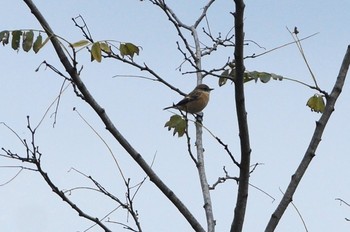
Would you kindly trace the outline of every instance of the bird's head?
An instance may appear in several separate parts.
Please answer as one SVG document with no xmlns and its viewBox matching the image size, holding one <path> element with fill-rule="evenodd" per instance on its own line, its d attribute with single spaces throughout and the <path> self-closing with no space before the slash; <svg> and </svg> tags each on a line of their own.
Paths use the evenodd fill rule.
<svg viewBox="0 0 350 232">
<path fill-rule="evenodd" d="M 196 90 L 204 91 L 205 92 L 209 92 L 215 89 L 210 88 L 205 84 L 199 84 L 196 88 Z"/>
</svg>

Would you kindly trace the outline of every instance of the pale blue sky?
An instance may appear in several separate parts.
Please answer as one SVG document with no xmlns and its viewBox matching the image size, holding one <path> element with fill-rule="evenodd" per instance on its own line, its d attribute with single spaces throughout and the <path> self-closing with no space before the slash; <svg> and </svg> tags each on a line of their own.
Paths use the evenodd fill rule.
<svg viewBox="0 0 350 232">
<path fill-rule="evenodd" d="M 185 139 L 175 137 L 163 127 L 171 114 L 161 109 L 179 100 L 180 96 L 158 83 L 141 79 L 124 77 L 111 78 L 118 74 L 147 75 L 114 60 L 103 60 L 102 64 L 92 63 L 86 51 L 79 54 L 79 64 L 84 66 L 82 78 L 116 125 L 133 146 L 150 162 L 156 153 L 154 168 L 204 225 L 205 218 L 196 170 L 188 155 Z M 263 231 L 271 214 L 276 207 L 290 179 L 305 151 L 319 115 L 311 112 L 305 105 L 308 98 L 315 94 L 312 90 L 288 81 L 266 83 L 248 83 L 246 87 L 246 98 L 252 149 L 252 163 L 262 163 L 251 176 L 251 183 L 267 192 L 275 198 L 274 202 L 261 192 L 251 187 L 244 231 Z M 71 18 L 81 14 L 85 19 L 95 40 L 111 39 L 132 42 L 142 47 L 141 54 L 134 60 L 145 63 L 172 84 L 187 92 L 195 86 L 196 81 L 194 75 L 183 75 L 175 69 L 182 63 L 182 55 L 176 50 L 177 33 L 162 12 L 152 4 L 135 0 L 79 1 L 40 1 L 35 2 L 57 34 L 72 42 L 82 39 L 80 31 L 74 27 Z M 331 90 L 350 39 L 350 1 L 303 1 L 299 0 L 271 1 L 248 1 L 246 2 L 245 25 L 246 39 L 253 40 L 261 46 L 270 49 L 291 41 L 291 37 L 285 27 L 292 29 L 297 25 L 301 38 L 319 31 L 319 34 L 303 42 L 305 53 L 321 87 L 327 91 Z M 62 190 L 91 185 L 85 178 L 69 169 L 73 167 L 97 179 L 116 195 L 123 198 L 124 188 L 115 166 L 105 146 L 71 108 L 76 107 L 79 111 L 108 143 L 124 168 L 125 175 L 137 183 L 145 176 L 123 149 L 112 139 L 94 113 L 68 88 L 61 100 L 57 125 L 52 129 L 53 119 L 48 116 L 37 132 L 37 142 L 43 154 L 42 162 L 45 169 Z M 338 197 L 350 201 L 349 174 L 349 125 L 348 121 L 350 92 L 347 82 L 316 154 L 293 199 L 310 231 L 349 231 L 350 224 L 343 219 L 350 216 L 350 209 L 334 200 Z M 30 115 L 32 124 L 36 125 L 59 92 L 63 79 L 48 70 L 34 71 L 43 60 L 63 70 L 49 43 L 36 56 L 32 53 L 15 52 L 8 46 L 0 48 L 1 75 L 0 82 L 0 121 L 8 124 L 22 137 L 29 137 L 26 127 L 26 115 Z M 51 192 L 37 173 L 23 171 L 15 180 L 0 189 L 0 231 L 84 231 L 92 224 L 79 216 Z M 136 198 L 135 203 L 144 231 L 191 231 L 191 227 L 153 184 L 147 181 Z M 236 157 L 239 151 L 238 134 L 233 97 L 233 86 L 229 84 L 220 88 L 213 77 L 203 81 L 214 88 L 209 105 L 205 110 L 204 125 L 227 143 Z M 311 78 L 296 47 L 292 45 L 256 59 L 246 59 L 246 69 L 271 72 L 312 83 Z M 237 186 L 233 181 L 219 186 L 212 194 L 217 231 L 228 231 L 232 218 Z M 22 1 L 6 1 L 0 9 L 1 29 L 41 29 Z M 211 184 L 222 174 L 222 167 L 226 166 L 231 175 L 237 175 L 237 170 L 223 150 L 209 134 L 204 133 L 204 142 L 208 179 Z M 70 196 L 85 210 L 98 218 L 115 208 L 115 204 L 93 192 L 78 189 Z M 226 33 L 232 25 L 229 11 L 233 11 L 233 1 L 218 1 L 209 12 L 208 18 L 213 32 Z M 179 1 L 168 1 L 185 23 L 191 24 L 205 1 Z M 303 226 L 295 210 L 290 206 L 276 231 L 303 231 Z M 19 152 L 25 152 L 16 139 L 5 127 L 0 127 L 0 146 Z M 227 50 L 203 61 L 206 68 L 222 66 L 233 51 Z M 16 170 L 1 168 L 0 184 L 12 177 Z M 266 51 L 251 43 L 245 50 L 246 55 L 257 54 Z M 111 220 L 126 222 L 127 216 L 123 210 L 110 216 Z M 0 165 L 22 165 L 0 158 Z M 123 231 L 120 227 L 106 223 L 115 231 Z M 102 231 L 96 228 L 89 231 Z"/>
</svg>

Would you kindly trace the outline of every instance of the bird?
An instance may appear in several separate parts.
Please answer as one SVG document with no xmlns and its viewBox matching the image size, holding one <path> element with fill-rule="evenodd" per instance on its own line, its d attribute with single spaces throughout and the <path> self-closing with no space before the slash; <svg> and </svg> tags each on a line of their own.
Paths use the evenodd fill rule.
<svg viewBox="0 0 350 232">
<path fill-rule="evenodd" d="M 164 108 L 163 110 L 171 109 L 172 108 L 187 112 L 187 113 L 196 114 L 200 112 L 207 106 L 209 99 L 210 91 L 214 90 L 213 89 L 208 87 L 206 84 L 199 84 L 194 90 L 187 95 L 180 101 L 176 104 L 174 104 L 171 106 Z"/>
</svg>

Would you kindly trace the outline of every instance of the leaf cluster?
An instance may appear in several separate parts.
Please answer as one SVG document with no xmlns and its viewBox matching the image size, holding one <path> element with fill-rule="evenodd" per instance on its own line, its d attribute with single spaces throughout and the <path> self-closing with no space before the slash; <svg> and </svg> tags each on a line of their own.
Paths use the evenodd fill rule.
<svg viewBox="0 0 350 232">
<path fill-rule="evenodd" d="M 253 80 L 256 82 L 259 80 L 263 83 L 268 83 L 271 79 L 276 80 L 283 80 L 283 76 L 272 73 L 253 71 L 252 72 L 247 71 L 244 73 L 243 80 L 244 84 Z M 236 79 L 236 72 L 234 68 L 230 69 L 227 69 L 223 71 L 218 81 L 219 86 L 224 86 L 227 82 L 227 80 L 232 80 L 234 83 Z"/>
<path fill-rule="evenodd" d="M 271 80 L 276 80 L 280 81 L 285 80 L 293 81 L 311 88 L 313 89 L 317 89 L 317 87 L 313 87 L 300 81 L 290 78 L 284 77 L 280 75 L 272 73 L 255 71 L 245 71 L 244 73 L 243 80 L 244 84 L 253 80 L 255 81 L 255 83 L 259 81 L 259 79 L 261 83 L 267 83 Z M 324 97 L 326 96 L 319 94 L 314 94 L 313 96 L 309 98 L 306 105 L 311 109 L 311 111 L 318 113 L 322 113 L 324 112 L 325 104 Z M 235 82 L 236 78 L 236 71 L 234 66 L 233 66 L 228 69 L 225 69 L 221 74 L 218 81 L 218 85 L 221 86 L 225 85 L 227 82 L 227 80 L 232 80 L 230 81 Z"/>
<path fill-rule="evenodd" d="M 34 41 L 34 31 L 32 30 L 16 30 L 12 31 L 6 30 L 0 32 L 0 41 L 4 46 L 8 44 L 11 39 L 11 46 L 14 50 L 18 51 L 19 49 L 22 44 L 22 48 L 25 52 L 29 52 L 32 48 L 35 53 L 38 53 L 41 48 L 47 43 L 48 39 L 48 38 L 43 42 L 42 34 L 39 32 Z"/>
<path fill-rule="evenodd" d="M 4 46 L 10 43 L 12 48 L 17 51 L 21 48 L 26 52 L 28 52 L 32 49 L 36 54 L 49 40 L 49 36 L 43 41 L 41 30 L 35 38 L 35 30 L 12 30 L 14 31 L 5 30 L 0 32 L 0 41 Z M 91 61 L 95 60 L 98 62 L 102 62 L 103 53 L 109 55 L 113 53 L 111 47 L 116 47 L 120 52 L 120 56 L 123 57 L 128 56 L 132 60 L 135 54 L 139 55 L 140 50 L 139 47 L 130 42 L 124 43 L 120 43 L 119 48 L 115 46 L 112 42 L 108 41 L 99 42 L 91 42 L 88 40 L 81 40 L 74 43 L 69 43 L 69 46 L 74 49 L 77 48 L 83 48 L 88 47 L 91 54 Z"/>
<path fill-rule="evenodd" d="M 90 50 L 91 56 L 91 61 L 97 60 L 95 61 L 100 62 L 101 62 L 103 57 L 102 54 L 103 52 L 107 54 L 107 55 L 111 55 L 112 51 L 111 47 L 114 46 L 111 42 L 107 41 L 99 42 L 94 42 L 92 43 L 88 40 L 80 40 L 80 41 L 70 44 L 71 48 L 89 47 L 91 46 Z M 128 42 L 126 43 L 120 43 L 119 48 L 121 58 L 122 57 L 127 56 L 132 60 L 135 54 L 139 56 L 139 47 L 133 44 L 133 43 Z"/>
</svg>

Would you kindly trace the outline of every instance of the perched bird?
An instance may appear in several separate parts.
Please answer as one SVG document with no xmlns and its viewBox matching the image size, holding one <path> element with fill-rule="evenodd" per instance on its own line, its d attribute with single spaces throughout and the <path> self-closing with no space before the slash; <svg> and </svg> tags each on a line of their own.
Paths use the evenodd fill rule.
<svg viewBox="0 0 350 232">
<path fill-rule="evenodd" d="M 210 91 L 213 90 L 206 85 L 204 84 L 199 84 L 194 90 L 187 95 L 186 95 L 184 99 L 177 103 L 172 106 L 164 108 L 163 110 L 173 108 L 190 113 L 195 114 L 201 112 L 206 106 L 208 104 Z"/>
</svg>

